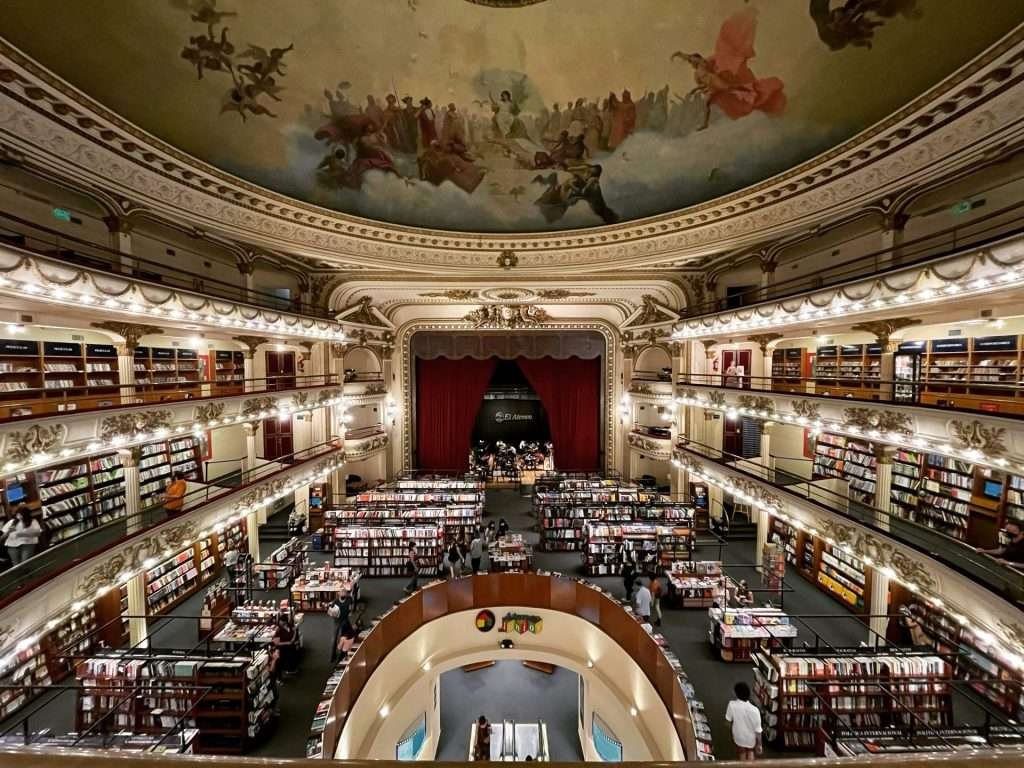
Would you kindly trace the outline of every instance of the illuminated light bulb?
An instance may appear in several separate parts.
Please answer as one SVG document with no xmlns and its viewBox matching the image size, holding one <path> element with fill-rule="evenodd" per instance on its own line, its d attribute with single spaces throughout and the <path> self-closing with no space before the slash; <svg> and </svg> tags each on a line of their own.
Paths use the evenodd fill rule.
<svg viewBox="0 0 1024 768">
<path fill-rule="evenodd" d="M 431 665 L 429 661 L 427 661 L 423 663 L 422 667 L 423 671 L 428 672 L 430 671 L 431 667 Z"/>
<path fill-rule="evenodd" d="M 638 711 L 636 707 L 631 705 L 630 710 L 630 715 L 634 717 L 638 716 Z"/>
<path fill-rule="evenodd" d="M 22 288 L 26 293 L 33 294 L 37 294 L 41 292 L 42 288 L 38 284 L 32 283 L 25 283 Z"/>
</svg>

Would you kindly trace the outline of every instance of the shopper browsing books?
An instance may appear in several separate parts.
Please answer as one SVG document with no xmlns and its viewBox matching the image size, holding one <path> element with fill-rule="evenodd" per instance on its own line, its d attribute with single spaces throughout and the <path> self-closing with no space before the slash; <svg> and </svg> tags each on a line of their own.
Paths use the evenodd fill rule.
<svg viewBox="0 0 1024 768">
<path fill-rule="evenodd" d="M 635 570 L 633 564 L 628 560 L 623 562 L 622 571 L 622 575 L 625 598 L 628 602 L 632 599 L 632 595 L 635 578 Z"/>
<path fill-rule="evenodd" d="M 167 513 L 168 517 L 176 516 L 182 512 L 187 488 L 187 483 L 183 478 L 180 472 L 175 472 L 172 476 L 172 480 L 168 484 L 165 489 L 163 506 Z"/>
<path fill-rule="evenodd" d="M 470 543 L 469 550 L 472 572 L 475 574 L 479 572 L 481 565 L 484 547 L 481 536 L 478 532 Z"/>
<path fill-rule="evenodd" d="M 418 589 L 418 583 L 419 567 L 415 545 L 410 544 L 407 553 L 405 565 L 405 574 L 411 578 L 403 590 L 410 595 Z"/>
<path fill-rule="evenodd" d="M 347 626 L 342 632 L 336 647 L 337 651 L 337 661 L 339 662 L 344 660 L 354 646 L 357 634 L 353 627 Z"/>
<path fill-rule="evenodd" d="M 327 614 L 334 620 L 334 630 L 332 646 L 331 663 L 336 662 L 341 635 L 347 629 L 351 629 L 350 617 L 351 611 L 351 600 L 349 594 L 339 591 L 334 599 L 327 608 Z"/>
<path fill-rule="evenodd" d="M 635 605 L 636 613 L 645 624 L 650 622 L 652 595 L 645 583 L 643 579 L 641 579 L 635 595 Z"/>
<path fill-rule="evenodd" d="M 39 539 L 42 534 L 42 529 L 38 521 L 32 517 L 30 510 L 26 505 L 21 505 L 17 510 L 13 519 L 6 524 L 3 530 L 5 536 L 4 543 L 13 567 L 32 557 L 36 552 Z"/>
<path fill-rule="evenodd" d="M 732 735 L 736 747 L 737 759 L 741 761 L 753 761 L 756 754 L 760 754 L 762 750 L 761 743 L 762 728 L 760 711 L 749 701 L 751 692 L 747 683 L 741 681 L 735 684 L 734 691 L 736 698 L 729 702 L 725 716 L 726 721 L 732 725 Z"/>
<path fill-rule="evenodd" d="M 656 626 L 661 626 L 662 621 L 661 600 L 664 594 L 665 589 L 660 579 L 654 574 L 650 580 L 650 589 L 652 600 L 652 614 L 655 620 L 654 622 Z"/>
<path fill-rule="evenodd" d="M 999 547 L 988 549 L 977 549 L 980 554 L 987 554 L 1006 564 L 1017 565 L 1024 564 L 1024 525 L 1014 520 L 1007 520 L 1004 530 L 1009 539 L 1009 543 Z"/>
<path fill-rule="evenodd" d="M 449 547 L 447 553 L 446 560 L 450 578 L 458 578 L 461 574 L 461 570 L 463 562 L 463 558 L 457 543 L 453 541 Z"/>
<path fill-rule="evenodd" d="M 754 604 L 754 596 L 748 585 L 746 580 L 742 579 L 739 583 L 735 591 L 735 600 L 737 607 L 743 608 L 750 607 Z"/>
</svg>

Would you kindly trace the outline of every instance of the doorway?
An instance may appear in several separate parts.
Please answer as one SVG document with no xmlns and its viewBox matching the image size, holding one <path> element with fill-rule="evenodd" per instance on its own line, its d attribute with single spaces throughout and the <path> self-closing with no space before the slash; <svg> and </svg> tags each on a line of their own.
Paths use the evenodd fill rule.
<svg viewBox="0 0 1024 768">
<path fill-rule="evenodd" d="M 747 389 L 751 389 L 751 366 L 752 354 L 751 350 L 723 350 L 721 363 L 722 385 L 728 387 L 741 387 Z M 736 370 L 732 374 L 727 373 L 733 365 Z"/>
<path fill-rule="evenodd" d="M 263 444 L 264 452 L 263 459 L 269 461 L 277 460 L 283 457 L 289 457 L 294 453 L 293 443 L 292 420 L 290 416 L 285 419 L 274 418 L 263 420 Z"/>
<path fill-rule="evenodd" d="M 266 374 L 268 381 L 268 389 L 275 390 L 294 388 L 296 384 L 296 366 L 295 351 L 266 351 Z"/>
</svg>

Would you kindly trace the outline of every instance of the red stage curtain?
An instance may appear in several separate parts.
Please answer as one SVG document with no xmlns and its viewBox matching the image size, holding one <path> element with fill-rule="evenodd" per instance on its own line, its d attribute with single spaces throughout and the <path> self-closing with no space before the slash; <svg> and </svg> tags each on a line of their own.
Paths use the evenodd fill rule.
<svg viewBox="0 0 1024 768">
<path fill-rule="evenodd" d="M 454 360 L 443 358 L 430 360 L 418 358 L 416 367 L 417 457 L 418 469 L 428 471 L 451 471 L 464 472 L 468 470 L 468 458 L 475 419 L 497 363 L 494 358 L 479 360 L 468 358 Z"/>
<path fill-rule="evenodd" d="M 601 366 L 601 358 L 587 359 L 573 358 L 561 359 L 545 357 L 538 359 L 516 358 L 517 363 L 546 410 L 554 447 L 554 459 L 556 468 L 563 471 L 599 471 Z"/>
</svg>

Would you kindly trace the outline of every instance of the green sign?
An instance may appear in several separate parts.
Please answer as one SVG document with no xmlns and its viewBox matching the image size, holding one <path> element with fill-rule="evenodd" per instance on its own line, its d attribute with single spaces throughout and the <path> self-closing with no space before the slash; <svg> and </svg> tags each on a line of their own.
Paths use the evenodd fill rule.
<svg viewBox="0 0 1024 768">
<path fill-rule="evenodd" d="M 960 201 L 952 206 L 952 210 L 954 214 L 963 214 L 971 211 L 973 207 L 972 203 L 969 201 Z"/>
<path fill-rule="evenodd" d="M 62 208 L 53 208 L 52 213 L 53 217 L 62 221 L 69 222 L 72 220 L 72 215 L 70 211 L 66 209 Z"/>
</svg>

